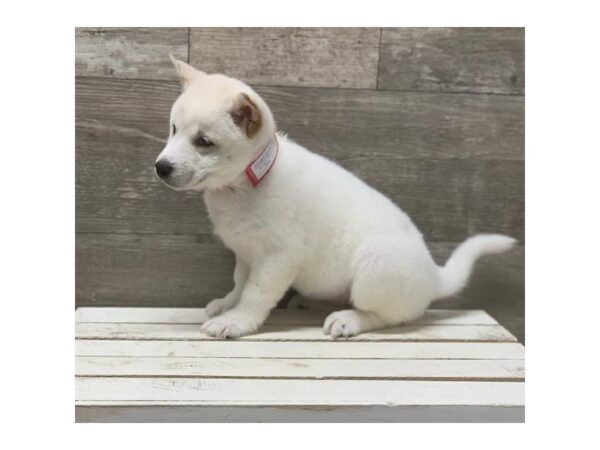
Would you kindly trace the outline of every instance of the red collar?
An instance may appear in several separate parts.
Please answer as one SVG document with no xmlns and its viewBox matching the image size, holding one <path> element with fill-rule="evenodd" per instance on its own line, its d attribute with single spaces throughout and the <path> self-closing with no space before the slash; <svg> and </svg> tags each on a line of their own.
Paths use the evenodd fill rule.
<svg viewBox="0 0 600 450">
<path fill-rule="evenodd" d="M 278 142 L 277 137 L 273 135 L 261 153 L 246 167 L 245 172 L 246 176 L 255 188 L 267 174 L 275 162 L 278 152 Z"/>
</svg>

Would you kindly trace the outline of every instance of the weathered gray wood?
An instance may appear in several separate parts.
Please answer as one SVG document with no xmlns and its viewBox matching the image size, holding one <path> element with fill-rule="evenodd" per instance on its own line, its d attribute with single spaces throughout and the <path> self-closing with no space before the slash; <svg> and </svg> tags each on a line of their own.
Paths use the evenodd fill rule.
<svg viewBox="0 0 600 450">
<path fill-rule="evenodd" d="M 302 86 L 319 86 L 353 88 L 375 88 L 376 84 L 380 32 L 379 28 L 192 28 L 190 36 L 190 62 L 208 73 L 224 73 L 250 83 L 271 85 Z"/>
<path fill-rule="evenodd" d="M 225 295 L 232 288 L 233 256 L 220 244 L 207 235 L 192 235 L 98 234 L 78 233 L 76 237 L 76 296 L 78 305 L 115 306 L 181 306 L 190 307 L 203 306 L 212 299 Z"/>
<path fill-rule="evenodd" d="M 295 140 L 313 150 L 325 153 L 381 158 L 392 156 L 402 159 L 453 159 L 524 160 L 524 99 L 519 97 L 483 95 L 427 93 L 386 92 L 367 90 L 285 88 L 256 86 L 257 90 L 271 106 L 280 129 L 286 132 Z M 78 121 L 89 127 L 113 127 L 110 131 L 127 131 L 141 138 L 148 134 L 164 140 L 168 134 L 168 120 L 170 108 L 180 92 L 179 82 L 79 78 L 76 82 L 76 116 Z"/>
<path fill-rule="evenodd" d="M 524 168 L 522 162 L 508 161 L 397 159 L 390 156 L 378 158 L 339 154 L 329 155 L 377 189 L 387 195 L 409 214 L 428 240 L 445 241 L 457 241 L 477 232 L 499 232 L 524 239 Z M 156 233 L 210 233 L 212 228 L 206 213 L 201 194 L 196 192 L 179 193 L 169 190 L 157 180 L 153 172 L 153 163 L 162 146 L 161 142 L 120 133 L 114 130 L 89 129 L 84 126 L 77 128 L 76 210 L 78 232 Z"/>
<path fill-rule="evenodd" d="M 257 90 L 267 101 L 274 113 L 279 127 L 295 140 L 311 149 L 328 155 L 382 159 L 389 155 L 402 160 L 421 158 L 431 160 L 464 159 L 509 160 L 524 161 L 524 99 L 517 97 L 503 97 L 488 95 L 393 92 L 366 90 L 279 88 L 258 86 Z"/>
<path fill-rule="evenodd" d="M 501 98 L 501 108 L 487 96 L 415 94 L 345 90 L 323 90 L 284 88 L 268 88 L 265 95 L 284 122 L 288 121 L 291 136 L 340 163 L 389 196 L 411 215 L 428 239 L 454 241 L 478 231 L 504 232 L 522 240 L 524 216 L 524 172 L 522 160 L 522 134 L 513 139 L 520 122 L 514 122 L 515 133 L 511 132 L 512 114 L 522 115 L 522 101 L 511 97 Z M 179 88 L 171 83 L 84 79 L 77 83 L 77 231 L 176 233 L 206 232 L 209 228 L 199 193 L 172 193 L 154 178 L 152 163 L 164 144 L 159 140 L 166 135 L 168 110 Z M 443 125 L 437 137 L 428 138 L 422 121 L 441 110 L 450 115 L 450 119 L 439 118 Z M 490 138 L 475 146 L 470 134 L 485 135 L 492 129 Z M 399 135 L 394 135 L 389 128 L 408 120 L 411 125 L 404 124 Z M 449 153 L 438 150 L 445 135 L 448 139 Z M 495 134 L 499 129 L 506 133 L 506 138 Z M 478 155 L 475 148 L 486 149 L 486 153 Z M 472 128 L 468 133 L 451 131 Z M 343 116 L 348 121 L 345 130 Z M 432 128 L 436 119 L 430 118 Z"/>
<path fill-rule="evenodd" d="M 132 28 L 76 28 L 75 40 L 76 46 L 76 76 L 93 76 L 176 80 L 176 75 L 168 56 L 171 52 L 179 58 L 187 61 L 188 55 L 188 28 Z"/>
<path fill-rule="evenodd" d="M 89 406 L 76 406 L 75 410 L 76 422 L 81 423 L 91 422 L 148 423 L 166 422 L 175 423 L 243 423 L 269 422 L 286 423 L 313 423 L 317 422 L 338 423 L 342 422 L 381 423 L 401 422 L 406 423 L 522 423 L 524 419 L 524 406 L 397 406 L 393 408 L 386 406 L 339 406 L 334 409 L 326 406 L 245 406 L 172 406 L 134 405 L 123 404 L 118 406 L 99 405 Z"/>
<path fill-rule="evenodd" d="M 379 68 L 378 89 L 416 90 L 510 94 L 524 94 L 524 28 L 387 28 L 382 30 L 381 53 Z"/>
</svg>

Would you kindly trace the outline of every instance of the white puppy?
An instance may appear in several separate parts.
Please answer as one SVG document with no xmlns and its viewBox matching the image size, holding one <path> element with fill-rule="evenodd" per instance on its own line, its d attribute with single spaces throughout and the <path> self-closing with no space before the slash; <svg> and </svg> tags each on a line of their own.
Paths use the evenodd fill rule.
<svg viewBox="0 0 600 450">
<path fill-rule="evenodd" d="M 234 338 L 256 332 L 288 288 L 293 287 L 305 298 L 343 301 L 347 309 L 333 313 L 325 320 L 324 332 L 334 337 L 346 337 L 370 330 L 413 320 L 422 315 L 434 299 L 454 294 L 465 286 L 475 261 L 480 255 L 505 251 L 515 243 L 514 239 L 500 235 L 478 235 L 467 240 L 456 249 L 444 267 L 435 264 L 420 233 L 407 215 L 387 198 L 335 163 L 304 148 L 278 133 L 270 109 L 257 93 L 241 81 L 218 74 L 206 74 L 181 61 L 173 60 L 184 89 L 172 108 L 168 143 L 156 160 L 156 174 L 172 189 L 202 191 L 216 233 L 235 254 L 234 289 L 224 297 L 210 301 L 206 309 L 209 320 L 203 324 L 203 330 L 210 335 L 223 338 Z"/>
</svg>

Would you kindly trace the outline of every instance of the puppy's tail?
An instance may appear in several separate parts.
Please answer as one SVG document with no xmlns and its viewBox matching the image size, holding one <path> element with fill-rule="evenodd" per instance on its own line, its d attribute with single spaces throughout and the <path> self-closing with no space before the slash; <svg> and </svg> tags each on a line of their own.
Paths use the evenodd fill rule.
<svg viewBox="0 0 600 450">
<path fill-rule="evenodd" d="M 501 253 L 510 249 L 515 245 L 516 240 L 508 236 L 497 234 L 480 234 L 469 238 L 459 245 L 450 256 L 444 267 L 440 267 L 441 286 L 440 297 L 444 297 L 454 295 L 464 288 L 467 283 L 472 271 L 475 262 L 481 255 Z"/>
</svg>

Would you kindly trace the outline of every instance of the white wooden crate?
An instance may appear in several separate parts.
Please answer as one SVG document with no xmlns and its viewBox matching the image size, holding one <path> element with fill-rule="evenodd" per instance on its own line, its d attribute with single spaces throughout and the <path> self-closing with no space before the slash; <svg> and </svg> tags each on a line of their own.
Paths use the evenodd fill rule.
<svg viewBox="0 0 600 450">
<path fill-rule="evenodd" d="M 363 334 L 350 339 L 334 340 L 322 333 L 323 314 L 299 310 L 275 310 L 258 334 L 231 341 L 215 340 L 201 333 L 199 324 L 206 319 L 203 309 L 173 308 L 79 308 L 76 313 L 76 418 L 78 422 L 442 422 L 522 422 L 524 418 L 524 349 L 509 332 L 483 311 L 430 310 L 423 318 L 411 324 Z"/>
</svg>

